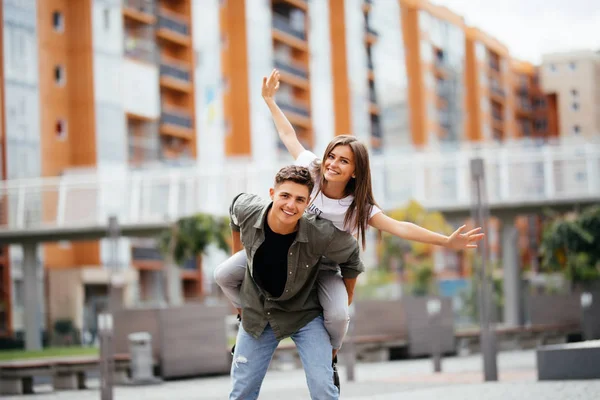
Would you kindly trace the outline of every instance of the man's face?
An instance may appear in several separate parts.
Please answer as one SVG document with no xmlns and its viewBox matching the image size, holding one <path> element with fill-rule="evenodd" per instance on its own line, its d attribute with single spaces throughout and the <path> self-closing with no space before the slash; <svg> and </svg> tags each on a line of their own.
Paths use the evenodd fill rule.
<svg viewBox="0 0 600 400">
<path fill-rule="evenodd" d="M 272 211 L 274 217 L 281 223 L 285 225 L 295 225 L 302 216 L 309 203 L 309 190 L 307 186 L 290 181 L 285 181 L 276 187 L 270 189 L 270 196 L 273 202 Z"/>
</svg>

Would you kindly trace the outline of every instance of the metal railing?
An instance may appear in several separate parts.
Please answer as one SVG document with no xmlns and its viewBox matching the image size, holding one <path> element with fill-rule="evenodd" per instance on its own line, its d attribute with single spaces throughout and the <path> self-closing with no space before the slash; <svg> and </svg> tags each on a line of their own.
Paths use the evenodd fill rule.
<svg viewBox="0 0 600 400">
<path fill-rule="evenodd" d="M 126 35 L 124 39 L 124 52 L 127 57 L 129 57 L 153 63 L 157 62 L 158 53 L 156 43 L 154 40 L 143 38 L 136 37 L 131 35 Z"/>
<path fill-rule="evenodd" d="M 0 229 L 54 228 L 105 224 L 109 215 L 116 215 L 121 223 L 132 224 L 171 221 L 200 212 L 226 215 L 231 201 L 235 195 L 244 192 L 266 195 L 279 165 L 229 164 L 209 167 L 161 168 L 142 170 L 102 170 L 91 173 L 67 173 L 60 177 L 1 181 L 0 186 L 0 199 L 4 204 L 0 221 Z M 536 147 L 504 146 L 452 151 L 419 152 L 397 155 L 372 157 L 371 171 L 376 199 L 385 210 L 401 206 L 411 199 L 421 202 L 425 207 L 443 210 L 470 206 L 469 160 L 474 157 L 483 157 L 486 170 L 486 184 L 490 206 L 545 203 L 549 200 L 570 200 L 574 202 L 600 198 L 600 147 L 597 142 L 573 145 L 567 144 Z"/>
<path fill-rule="evenodd" d="M 365 32 L 368 34 L 372 35 L 377 36 L 379 35 L 377 31 L 367 25 L 366 27 L 365 25 Z"/>
<path fill-rule="evenodd" d="M 177 65 L 177 64 L 164 59 L 162 59 L 160 66 L 160 76 L 166 76 L 171 77 L 182 81 L 189 82 L 191 81 L 190 69 L 186 67 L 181 65 Z"/>
<path fill-rule="evenodd" d="M 173 13 L 165 10 L 161 9 L 158 14 L 158 27 L 166 29 L 174 32 L 181 35 L 188 36 L 189 34 L 189 28 L 188 23 L 184 21 L 179 17 Z"/>
<path fill-rule="evenodd" d="M 307 68 L 303 68 L 293 65 L 289 62 L 279 60 L 275 60 L 274 63 L 275 68 L 279 69 L 283 71 L 302 78 L 307 80 L 308 76 Z"/>
<path fill-rule="evenodd" d="M 154 15 L 156 8 L 156 4 L 155 0 L 123 0 L 123 7 L 131 8 L 144 13 Z"/>
<path fill-rule="evenodd" d="M 161 115 L 161 123 L 173 125 L 185 128 L 192 129 L 193 125 L 192 118 L 190 114 L 184 111 L 162 106 Z"/>
<path fill-rule="evenodd" d="M 292 27 L 288 18 L 282 15 L 274 13 L 272 20 L 273 28 L 275 29 L 291 35 L 301 40 L 306 40 L 305 32 L 297 30 Z"/>
<path fill-rule="evenodd" d="M 132 251 L 132 259 L 142 261 L 163 261 L 163 256 L 160 250 L 157 247 L 151 248 L 132 246 L 131 253 Z"/>
<path fill-rule="evenodd" d="M 283 111 L 287 111 L 301 115 L 305 117 L 310 117 L 310 112 L 308 108 L 308 107 L 301 105 L 293 103 L 289 100 L 279 100 L 278 103 L 280 107 Z"/>
</svg>

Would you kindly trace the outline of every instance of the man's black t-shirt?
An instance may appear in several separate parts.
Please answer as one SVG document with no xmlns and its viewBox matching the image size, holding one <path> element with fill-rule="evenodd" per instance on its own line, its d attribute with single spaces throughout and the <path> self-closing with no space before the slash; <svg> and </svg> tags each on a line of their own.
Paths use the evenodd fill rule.
<svg viewBox="0 0 600 400">
<path fill-rule="evenodd" d="M 296 237 L 296 232 L 284 235 L 278 234 L 272 231 L 268 225 L 267 219 L 265 219 L 264 226 L 265 240 L 257 250 L 254 257 L 253 270 L 253 276 L 256 283 L 274 297 L 280 297 L 285 287 L 288 273 L 287 269 L 288 253 L 290 248 Z"/>
</svg>

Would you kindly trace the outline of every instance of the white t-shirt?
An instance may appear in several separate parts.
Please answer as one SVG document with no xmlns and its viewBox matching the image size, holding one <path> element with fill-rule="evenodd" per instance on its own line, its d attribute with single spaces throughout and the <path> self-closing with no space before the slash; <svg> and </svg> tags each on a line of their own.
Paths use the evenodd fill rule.
<svg viewBox="0 0 600 400">
<path fill-rule="evenodd" d="M 323 218 L 331 221 L 338 229 L 347 231 L 352 234 L 356 234 L 356 229 L 350 227 L 347 230 L 344 226 L 345 213 L 355 197 L 351 195 L 341 199 L 333 199 L 326 196 L 321 192 L 317 195 L 319 185 L 320 177 L 316 177 L 315 182 L 315 186 L 311 195 L 311 203 L 305 212 L 315 214 Z M 304 150 L 295 161 L 295 165 L 309 167 L 312 162 L 318 159 L 316 155 L 308 150 Z M 373 204 L 370 212 L 369 219 L 378 213 L 383 211 Z"/>
</svg>

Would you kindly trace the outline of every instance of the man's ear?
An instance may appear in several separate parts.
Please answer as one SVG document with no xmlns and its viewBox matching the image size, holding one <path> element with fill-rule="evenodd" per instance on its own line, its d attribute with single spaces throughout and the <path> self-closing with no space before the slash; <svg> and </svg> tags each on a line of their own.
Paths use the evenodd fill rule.
<svg viewBox="0 0 600 400">
<path fill-rule="evenodd" d="M 269 191 L 269 195 L 272 201 L 273 199 L 274 201 L 274 196 L 275 192 L 274 188 L 270 188 Z"/>
</svg>

